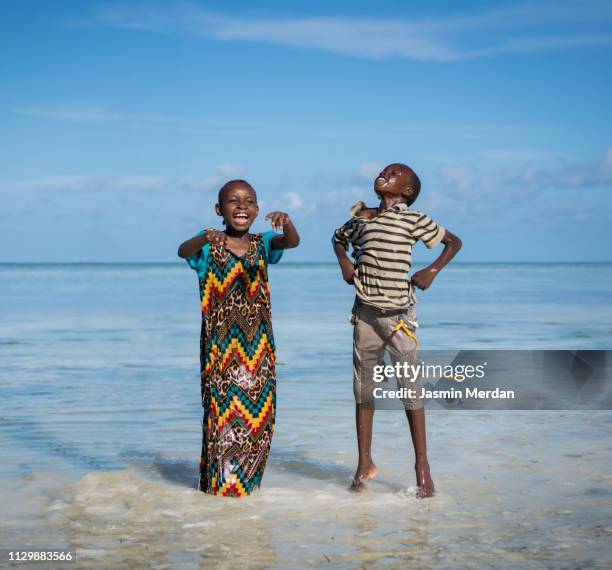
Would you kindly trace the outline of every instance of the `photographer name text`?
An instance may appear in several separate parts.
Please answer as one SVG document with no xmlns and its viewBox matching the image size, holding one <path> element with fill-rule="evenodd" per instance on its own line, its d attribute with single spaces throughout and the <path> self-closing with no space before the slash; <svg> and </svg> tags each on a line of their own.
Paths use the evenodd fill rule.
<svg viewBox="0 0 612 570">
<path fill-rule="evenodd" d="M 460 399 L 515 399 L 515 394 L 514 390 L 504 390 L 497 388 L 490 390 L 484 390 L 476 388 L 455 389 L 443 390 L 430 390 L 424 387 L 419 390 L 415 388 L 401 388 L 393 390 L 383 388 L 379 386 L 373 390 L 373 396 L 378 399 L 414 399 L 418 398 L 427 399 L 445 399 L 449 400 Z"/>
</svg>

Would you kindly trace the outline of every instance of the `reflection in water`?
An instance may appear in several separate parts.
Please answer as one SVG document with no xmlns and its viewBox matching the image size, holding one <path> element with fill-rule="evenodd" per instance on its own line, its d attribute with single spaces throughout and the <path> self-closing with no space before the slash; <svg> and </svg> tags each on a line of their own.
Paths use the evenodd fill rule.
<svg viewBox="0 0 612 570">
<path fill-rule="evenodd" d="M 611 567 L 612 523 L 608 505 L 612 483 L 612 415 L 608 412 L 534 412 L 428 411 L 428 447 L 438 495 L 423 502 L 415 499 L 413 457 L 404 413 L 379 411 L 375 420 L 373 450 L 380 473 L 367 492 L 357 495 L 346 491 L 357 461 L 351 378 L 351 292 L 339 278 L 335 266 L 277 266 L 271 274 L 275 337 L 278 347 L 277 425 L 262 489 L 246 500 L 210 497 L 195 490 L 200 449 L 202 411 L 199 390 L 197 284 L 184 266 L 62 266 L 0 267 L 0 355 L 3 364 L 0 463 L 0 548 L 78 548 L 81 567 L 235 568 L 240 567 L 302 568 L 328 565 L 346 568 L 442 568 L 493 565 L 510 568 L 573 567 Z M 570 266 L 460 266 L 452 266 L 419 307 L 422 346 L 430 349 L 609 348 L 610 341 L 612 265 Z M 147 292 L 142 289 L 143 271 L 147 273 Z M 580 330 L 590 338 L 575 337 Z"/>
</svg>

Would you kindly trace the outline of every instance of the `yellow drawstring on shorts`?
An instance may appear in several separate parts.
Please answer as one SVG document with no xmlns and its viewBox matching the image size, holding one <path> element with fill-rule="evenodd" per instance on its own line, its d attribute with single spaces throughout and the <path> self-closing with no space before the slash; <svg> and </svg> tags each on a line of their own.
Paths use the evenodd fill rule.
<svg viewBox="0 0 612 570">
<path fill-rule="evenodd" d="M 416 336 L 408 327 L 401 318 L 398 323 L 393 327 L 392 332 L 397 332 L 395 331 L 403 330 L 408 336 L 414 340 L 418 348 L 418 340 Z"/>
<path fill-rule="evenodd" d="M 408 327 L 401 318 L 398 323 L 393 327 L 392 332 L 397 332 L 395 331 L 403 330 L 408 336 L 414 340 L 417 346 L 419 345 L 418 340 L 416 336 Z M 444 379 L 449 380 L 460 381 L 454 376 L 448 376 L 444 375 L 439 377 L 437 376 L 432 376 L 429 378 L 440 379 Z"/>
</svg>

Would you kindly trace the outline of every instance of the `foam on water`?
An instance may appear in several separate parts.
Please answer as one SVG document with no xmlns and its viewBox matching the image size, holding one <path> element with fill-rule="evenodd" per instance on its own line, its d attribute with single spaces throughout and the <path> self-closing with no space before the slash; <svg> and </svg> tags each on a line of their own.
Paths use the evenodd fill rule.
<svg viewBox="0 0 612 570">
<path fill-rule="evenodd" d="M 428 568 L 494 565 L 501 568 L 608 567 L 611 563 L 612 522 L 610 512 L 612 415 L 608 412 L 492 412 L 427 410 L 430 463 L 438 491 L 434 499 L 416 500 L 409 433 L 405 417 L 396 411 L 376 414 L 373 451 L 380 473 L 367 492 L 357 495 L 346 490 L 356 462 L 351 375 L 351 328 L 346 321 L 352 293 L 339 279 L 335 266 L 277 267 L 271 269 L 274 329 L 278 348 L 277 425 L 262 489 L 243 501 L 207 496 L 195 490 L 201 436 L 198 367 L 198 310 L 196 277 L 184 267 L 46 266 L 0 267 L 1 298 L 0 354 L 2 358 L 0 476 L 0 548 L 76 548 L 80 567 L 233 568 L 237 566 L 292 568 L 333 564 L 342 567 Z M 450 266 L 432 290 L 419 296 L 420 339 L 425 348 L 609 348 L 612 317 L 612 266 L 513 266 Z"/>
<path fill-rule="evenodd" d="M 439 491 L 433 499 L 416 500 L 405 423 L 389 414 L 378 416 L 374 450 L 380 474 L 364 494 L 353 494 L 346 489 L 354 463 L 354 452 L 334 456 L 329 445 L 309 445 L 300 451 L 283 445 L 272 453 L 262 489 L 246 499 L 229 499 L 204 495 L 194 489 L 196 464 L 142 453 L 126 458 L 127 469 L 90 471 L 70 483 L 70 462 L 12 479 L 3 522 L 11 530 L 2 534 L 5 545 L 28 541 L 41 547 L 59 546 L 77 550 L 81 567 L 151 564 L 155 567 L 228 567 L 238 564 L 248 567 L 300 567 L 330 563 L 357 568 L 363 566 L 410 567 L 479 565 L 495 559 L 497 567 L 536 568 L 556 560 L 603 568 L 610 557 L 608 542 L 612 536 L 609 504 L 612 421 L 608 413 L 513 412 L 506 422 L 490 412 L 429 413 L 432 469 Z M 583 448 L 588 437 L 589 452 Z"/>
</svg>

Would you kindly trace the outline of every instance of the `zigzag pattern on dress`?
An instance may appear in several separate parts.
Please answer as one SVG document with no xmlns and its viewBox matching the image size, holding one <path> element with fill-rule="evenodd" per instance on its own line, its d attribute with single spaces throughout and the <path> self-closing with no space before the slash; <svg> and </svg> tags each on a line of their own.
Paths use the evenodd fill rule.
<svg viewBox="0 0 612 570">
<path fill-rule="evenodd" d="M 265 266 L 265 262 L 261 261 L 253 267 L 249 267 L 247 264 L 241 263 L 234 258 L 229 258 L 223 267 L 215 266 L 211 267 L 201 285 L 201 306 L 203 314 L 214 305 L 215 300 L 220 301 L 228 296 L 228 291 L 234 287 L 239 288 L 244 298 L 253 301 L 262 294 L 269 293 Z"/>
<path fill-rule="evenodd" d="M 226 370 L 229 364 L 233 362 L 245 367 L 251 375 L 256 374 L 263 360 L 267 355 L 274 360 L 274 340 L 270 337 L 268 324 L 262 322 L 258 328 L 257 333 L 250 343 L 245 337 L 241 330 L 240 326 L 236 324 L 232 325 L 228 335 L 222 340 L 217 334 L 217 330 L 213 331 L 211 338 L 206 347 L 207 355 L 204 365 L 204 370 L 207 375 L 215 366 L 219 366 L 221 373 Z"/>
<path fill-rule="evenodd" d="M 270 449 L 275 419 L 275 345 L 271 327 L 270 303 L 265 252 L 262 239 L 260 235 L 252 237 L 248 252 L 239 258 L 219 246 L 211 246 L 207 273 L 200 281 L 201 303 L 203 320 L 201 342 L 201 363 L 202 403 L 204 407 L 203 442 L 200 470 L 200 489 L 209 493 L 230 496 L 244 496 L 260 485 Z"/>
<path fill-rule="evenodd" d="M 274 407 L 274 383 L 268 382 L 259 396 L 254 401 L 237 386 L 232 386 L 224 399 L 214 387 L 211 391 L 211 420 L 216 419 L 216 428 L 222 430 L 229 424 L 233 425 L 240 424 L 245 428 L 252 439 L 257 439 L 261 431 L 269 420 L 273 419 Z"/>
<path fill-rule="evenodd" d="M 213 412 L 209 418 L 208 432 L 218 442 L 216 448 L 220 455 L 209 454 L 206 461 L 201 462 L 201 467 L 208 467 L 209 493 L 242 496 L 244 490 L 248 494 L 261 480 L 268 455 L 274 427 L 274 419 L 275 397 L 273 391 L 269 389 L 268 394 L 257 419 L 248 412 L 237 412 L 235 406 L 237 399 L 233 398 L 224 415 L 218 416 Z M 249 422 L 259 423 L 255 430 Z"/>
<path fill-rule="evenodd" d="M 239 466 L 235 466 L 230 474 L 225 476 L 222 474 L 220 475 L 217 467 L 213 471 L 211 481 L 211 488 L 213 493 L 219 495 L 241 497 L 250 494 L 254 488 L 259 486 L 263 475 L 263 471 L 257 473 L 254 478 L 249 478 Z"/>
<path fill-rule="evenodd" d="M 227 311 L 224 305 L 219 304 L 219 309 L 223 314 L 216 324 L 216 326 L 213 332 L 218 340 L 225 341 L 225 338 L 236 332 L 236 327 L 240 332 L 240 336 L 244 342 L 252 343 L 260 332 L 260 328 L 262 324 L 266 326 L 268 330 L 272 327 L 269 319 L 259 314 L 258 307 L 259 303 L 254 303 L 250 306 L 245 306 L 240 312 L 232 311 Z"/>
</svg>

